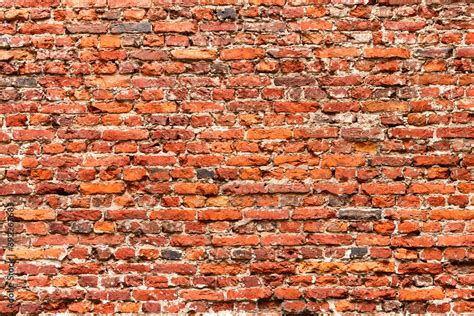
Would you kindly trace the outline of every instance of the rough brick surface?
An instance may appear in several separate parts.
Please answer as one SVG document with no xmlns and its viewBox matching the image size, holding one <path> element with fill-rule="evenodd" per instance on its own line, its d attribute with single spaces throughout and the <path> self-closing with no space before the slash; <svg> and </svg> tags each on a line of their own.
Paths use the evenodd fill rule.
<svg viewBox="0 0 474 316">
<path fill-rule="evenodd" d="M 15 249 L 1 252 L 2 258 L 16 257 L 17 301 L 13 309 L 22 313 L 57 312 L 85 313 L 234 312 L 319 313 L 353 312 L 360 313 L 474 313 L 474 150 L 474 75 L 474 4 L 468 0 L 0 0 L 0 202 L 15 202 Z M 2 209 L 2 246 L 6 245 L 6 215 Z M 9 266 L 4 261 L 0 266 L 2 286 Z M 0 302 L 0 313 L 9 311 L 5 297 Z"/>
</svg>

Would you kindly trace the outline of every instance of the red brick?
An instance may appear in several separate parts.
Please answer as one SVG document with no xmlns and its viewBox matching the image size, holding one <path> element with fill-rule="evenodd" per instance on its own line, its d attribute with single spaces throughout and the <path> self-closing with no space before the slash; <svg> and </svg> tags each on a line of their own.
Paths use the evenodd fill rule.
<svg viewBox="0 0 474 316">
<path fill-rule="evenodd" d="M 288 112 L 292 113 L 303 112 L 312 112 L 316 111 L 318 107 L 318 103 L 308 102 L 276 102 L 275 105 L 275 112 Z"/>
<path fill-rule="evenodd" d="M 124 169 L 123 178 L 124 180 L 129 181 L 139 181 L 145 177 L 146 175 L 146 170 L 142 168 L 127 168 L 129 169 Z"/>
<path fill-rule="evenodd" d="M 102 48 L 120 48 L 121 46 L 121 40 L 119 36 L 111 35 L 103 35 L 102 37 L 101 35 L 99 42 L 99 46 Z"/>
<path fill-rule="evenodd" d="M 274 129 L 252 129 L 248 130 L 247 135 L 247 139 L 253 140 L 268 139 L 286 139 L 291 138 L 293 132 L 289 129 L 280 128 L 280 129 L 276 128 Z"/>
<path fill-rule="evenodd" d="M 408 192 L 418 194 L 431 194 L 436 193 L 445 194 L 454 193 L 455 189 L 453 186 L 440 183 L 413 183 L 409 188 Z"/>
<path fill-rule="evenodd" d="M 211 112 L 222 111 L 225 107 L 221 104 L 210 102 L 186 102 L 182 104 L 182 107 L 185 112 Z"/>
<path fill-rule="evenodd" d="M 433 288 L 431 289 L 400 289 L 399 295 L 399 299 L 402 301 L 420 301 L 435 300 L 439 300 L 444 299 L 445 296 L 441 288 Z"/>
<path fill-rule="evenodd" d="M 228 80 L 228 86 L 231 87 L 262 87 L 267 86 L 271 84 L 271 80 L 269 78 L 261 76 L 247 75 L 249 76 L 244 76 L 230 77 L 226 80 Z"/>
<path fill-rule="evenodd" d="M 151 7 L 152 3 L 152 0 L 108 0 L 108 4 L 110 8 L 116 8 L 133 7 L 137 7 L 146 8 Z"/>
<path fill-rule="evenodd" d="M 474 128 L 463 127 L 457 128 L 453 127 L 455 128 L 445 128 L 437 129 L 436 132 L 436 136 L 440 137 L 441 138 L 474 138 Z"/>
<path fill-rule="evenodd" d="M 59 0 L 41 0 L 37 1 L 29 0 L 18 0 L 11 3 L 17 5 L 15 6 L 24 7 L 32 7 L 30 8 L 42 7 L 46 8 L 59 6 L 60 2 Z M 8 1 L 5 2 L 8 4 Z"/>
<path fill-rule="evenodd" d="M 260 48 L 252 48 L 240 47 L 242 48 L 238 48 L 226 49 L 222 50 L 220 54 L 220 59 L 223 60 L 248 60 L 252 59 L 263 58 L 265 54 L 265 50 Z"/>
<path fill-rule="evenodd" d="M 272 293 L 272 291 L 268 288 L 247 288 L 245 289 L 227 290 L 226 295 L 228 300 L 249 300 L 262 299 L 271 297 Z"/>
<path fill-rule="evenodd" d="M 409 105 L 407 102 L 393 101 L 367 101 L 362 103 L 362 109 L 366 112 L 408 112 L 409 110 Z"/>
<path fill-rule="evenodd" d="M 59 235 L 53 234 L 55 235 L 42 236 L 35 239 L 32 243 L 33 246 L 42 246 L 61 245 L 70 245 L 77 244 L 79 239 L 75 236 L 65 236 Z"/>
<path fill-rule="evenodd" d="M 472 247 L 474 244 L 474 235 L 452 235 L 450 236 L 438 236 L 438 240 L 436 244 L 437 246 L 446 247 L 454 246 L 465 247 Z"/>
<path fill-rule="evenodd" d="M 455 165 L 458 163 L 459 159 L 455 156 L 449 156 L 445 155 L 443 156 L 440 155 L 436 156 L 418 156 L 414 157 L 414 165 L 417 166 L 423 166 L 442 165 Z"/>
<path fill-rule="evenodd" d="M 168 220 L 184 221 L 189 220 L 194 220 L 196 217 L 196 211 L 194 210 L 188 210 L 172 209 L 169 209 L 165 210 L 160 210 L 152 211 L 150 214 L 150 219 L 155 220 L 155 219 Z"/>
<path fill-rule="evenodd" d="M 19 29 L 19 33 L 35 35 L 38 34 L 63 34 L 65 30 L 64 26 L 62 24 L 58 23 L 38 23 L 34 24 L 30 23 L 24 23 Z"/>
<path fill-rule="evenodd" d="M 148 138 L 148 131 L 146 130 L 107 130 L 103 132 L 103 136 L 102 136 L 104 140 L 114 141 L 133 140 L 140 140 Z"/>
<path fill-rule="evenodd" d="M 46 209 L 40 210 L 42 209 L 32 210 L 25 209 L 21 210 L 15 210 L 13 213 L 15 217 L 23 220 L 30 221 L 35 220 L 39 221 L 44 220 L 51 220 L 55 219 L 55 212 L 52 210 L 44 210 Z"/>
<path fill-rule="evenodd" d="M 152 113 L 168 113 L 175 112 L 177 111 L 177 107 L 175 103 L 171 102 L 147 102 L 145 103 L 137 103 L 135 106 L 135 110 L 139 113 L 145 114 Z"/>
<path fill-rule="evenodd" d="M 354 102 L 331 102 L 327 103 L 324 103 L 322 107 L 322 111 L 332 113 L 343 112 L 358 111 L 360 107 L 358 103 Z"/>
<path fill-rule="evenodd" d="M 322 245 L 347 245 L 351 243 L 352 241 L 352 237 L 348 235 L 337 235 L 328 234 L 324 235 L 312 235 L 308 238 L 308 242 L 309 244 Z"/>
<path fill-rule="evenodd" d="M 321 58 L 340 58 L 355 57 L 360 56 L 360 50 L 356 48 L 352 47 L 343 47 L 339 48 L 335 48 L 317 49 L 315 51 L 315 56 Z"/>
<path fill-rule="evenodd" d="M 191 275 L 195 274 L 197 270 L 195 266 L 191 264 L 182 264 L 176 263 L 178 264 L 157 264 L 154 269 L 155 270 L 159 273 L 175 273 L 185 275 Z"/>
<path fill-rule="evenodd" d="M 195 33 L 197 30 L 197 25 L 195 22 L 189 21 L 168 21 L 164 22 L 160 21 L 161 22 L 156 22 L 153 24 L 153 28 L 154 32 L 159 33 Z"/>
<path fill-rule="evenodd" d="M 105 7 L 107 3 L 107 0 L 66 0 L 65 3 L 66 6 L 83 8 L 98 7 Z"/>
<path fill-rule="evenodd" d="M 406 188 L 404 184 L 403 183 L 397 184 L 374 183 L 373 183 L 369 183 L 371 184 L 362 184 L 361 186 L 361 190 L 366 193 L 370 195 L 392 195 L 403 194 L 406 192 Z"/>
<path fill-rule="evenodd" d="M 290 30 L 299 31 L 304 31 L 323 30 L 330 30 L 334 27 L 332 23 L 325 20 L 307 20 L 305 21 L 293 22 L 289 24 Z"/>
<path fill-rule="evenodd" d="M 469 220 L 474 219 L 474 211 L 468 210 L 432 210 L 430 213 L 430 219 L 437 220 Z"/>
<path fill-rule="evenodd" d="M 338 135 L 338 128 L 333 127 L 329 127 L 327 128 L 307 128 L 295 129 L 294 132 L 294 138 L 336 138 Z"/>
<path fill-rule="evenodd" d="M 253 210 L 248 210 L 244 212 L 244 217 L 247 218 L 257 220 L 269 220 L 288 219 L 289 217 L 289 211 L 287 210 L 260 210 L 257 209 Z"/>
<path fill-rule="evenodd" d="M 242 216 L 241 212 L 239 210 L 227 209 L 224 209 L 220 210 L 203 210 L 198 212 L 198 219 L 204 221 L 226 221 L 239 220 L 243 217 Z"/>
<path fill-rule="evenodd" d="M 410 50 L 403 48 L 368 48 L 364 49 L 364 55 L 368 58 L 409 58 L 410 54 Z"/>
<path fill-rule="evenodd" d="M 434 239 L 431 237 L 423 237 L 419 236 L 421 237 L 396 237 L 392 239 L 392 245 L 394 246 L 401 247 L 414 248 L 421 247 L 419 248 L 432 247 L 434 244 Z"/>
<path fill-rule="evenodd" d="M 323 157 L 322 162 L 322 166 L 329 167 L 340 167 L 338 166 L 351 167 L 362 166 L 366 163 L 364 158 L 360 156 L 340 155 L 330 155 L 332 156 L 327 156 Z"/>
<path fill-rule="evenodd" d="M 406 263 L 404 264 L 400 264 L 398 267 L 398 272 L 402 274 L 438 274 L 442 273 L 443 269 L 442 265 L 441 264 L 433 263 Z"/>
<path fill-rule="evenodd" d="M 284 299 L 289 300 L 297 299 L 301 297 L 301 291 L 297 288 L 289 288 L 285 287 L 285 288 L 282 287 L 280 288 L 275 289 L 275 296 L 280 299 Z"/>
<path fill-rule="evenodd" d="M 213 195 L 217 194 L 217 187 L 215 184 L 195 183 L 177 183 L 174 187 L 175 192 L 179 194 L 190 194 L 209 195 Z"/>
<path fill-rule="evenodd" d="M 343 288 L 326 288 L 320 287 L 322 288 L 310 289 L 306 290 L 304 294 L 306 298 L 307 297 L 313 299 L 326 299 L 343 298 L 347 296 L 348 294 L 348 290 Z"/>
<path fill-rule="evenodd" d="M 176 161 L 176 158 L 172 156 L 135 156 L 134 159 L 134 164 L 148 166 L 159 166 L 174 165 Z"/>
<path fill-rule="evenodd" d="M 431 130 L 422 128 L 394 128 L 389 130 L 389 133 L 390 137 L 394 138 L 413 139 L 427 139 L 433 137 L 435 131 Z"/>
<path fill-rule="evenodd" d="M 235 275 L 240 274 L 245 272 L 245 268 L 240 265 L 236 264 L 204 264 L 200 266 L 200 272 L 205 275 Z"/>
<path fill-rule="evenodd" d="M 472 183 L 459 183 L 458 186 L 459 191 L 463 193 L 473 193 L 474 191 L 474 183 L 470 182 Z"/>
<path fill-rule="evenodd" d="M 172 51 L 172 55 L 175 59 L 194 60 L 212 60 L 216 59 L 216 51 L 214 50 L 203 50 L 205 49 L 197 50 L 196 49 L 190 50 L 191 49 L 184 50 L 180 49 L 182 50 L 174 50 Z"/>
<path fill-rule="evenodd" d="M 315 191 L 318 192 L 326 192 L 337 195 L 344 194 L 351 194 L 356 192 L 358 188 L 358 187 L 357 183 L 317 183 L 313 185 Z"/>
<path fill-rule="evenodd" d="M 113 182 L 109 183 L 84 183 L 80 185 L 80 189 L 82 193 L 86 195 L 97 194 L 118 194 L 124 192 L 125 188 L 124 184 L 120 182 Z"/>
<path fill-rule="evenodd" d="M 422 29 L 426 26 L 426 22 L 424 21 L 400 20 L 402 21 L 388 21 L 384 23 L 384 25 L 387 30 L 404 31 L 408 31 L 413 32 L 418 31 Z"/>
<path fill-rule="evenodd" d="M 194 301 L 224 301 L 224 294 L 218 291 L 208 290 L 185 290 L 180 293 L 180 296 L 184 298 L 185 300 Z"/>
<path fill-rule="evenodd" d="M 456 48 L 456 57 L 461 58 L 473 58 L 474 56 L 474 48 L 472 47 L 465 47 L 461 48 Z"/>
<path fill-rule="evenodd" d="M 222 247 L 223 246 L 236 246 L 255 245 L 259 244 L 259 237 L 257 236 L 249 235 L 251 236 L 240 235 L 238 236 L 232 236 L 224 237 L 214 236 L 212 239 L 212 243 L 213 245 Z"/>
<path fill-rule="evenodd" d="M 429 73 L 431 74 L 425 74 L 416 76 L 414 79 L 415 82 L 420 85 L 450 85 L 455 84 L 456 80 L 457 79 L 453 76 L 448 74 L 433 74 Z"/>
<path fill-rule="evenodd" d="M 132 105 L 128 103 L 124 103 L 110 102 L 106 103 L 100 102 L 96 102 L 98 103 L 93 103 L 89 105 L 90 110 L 93 112 L 117 113 L 126 113 L 131 111 L 132 107 Z"/>
<path fill-rule="evenodd" d="M 168 300 L 172 300 L 176 298 L 177 297 L 176 292 L 178 291 L 171 289 L 160 289 L 156 290 L 136 290 L 132 292 L 132 296 L 135 300 L 140 301 L 147 301 Z"/>
<path fill-rule="evenodd" d="M 3 50 L 5 51 L 0 51 L 0 59 L 1 61 L 18 60 L 30 60 L 34 59 L 33 54 L 25 50 L 9 50 L 7 51 Z"/>
<path fill-rule="evenodd" d="M 293 211 L 292 218 L 296 220 L 309 219 L 319 219 L 332 218 L 336 216 L 336 211 L 332 210 L 324 209 L 302 208 L 300 208 Z"/>
<path fill-rule="evenodd" d="M 259 156 L 253 155 L 255 156 L 238 156 L 230 157 L 227 161 L 227 165 L 232 166 L 259 166 L 268 164 L 269 160 L 269 158 L 264 156 Z"/>
<path fill-rule="evenodd" d="M 7 184 L 4 184 L 0 185 L 0 195 L 4 196 L 7 195 L 17 195 L 28 194 L 32 192 L 32 191 L 26 184 L 22 183 L 11 183 Z"/>
<path fill-rule="evenodd" d="M 43 140 L 49 140 L 53 139 L 55 133 L 51 130 L 14 130 L 13 133 L 13 139 L 15 140 L 22 141 Z"/>
</svg>

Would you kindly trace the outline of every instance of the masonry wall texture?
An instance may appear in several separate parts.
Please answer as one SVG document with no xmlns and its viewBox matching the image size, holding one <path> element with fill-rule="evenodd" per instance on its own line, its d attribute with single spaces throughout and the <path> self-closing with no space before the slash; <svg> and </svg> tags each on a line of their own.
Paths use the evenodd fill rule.
<svg viewBox="0 0 474 316">
<path fill-rule="evenodd" d="M 13 202 L 16 233 L 14 250 L 1 249 L 1 285 L 5 285 L 9 258 L 15 258 L 16 303 L 9 309 L 4 288 L 0 311 L 98 313 L 214 312 L 333 313 L 338 312 L 455 313 L 474 312 L 474 124 L 474 5 L 473 1 L 415 0 L 0 0 L 0 202 Z M 6 245 L 7 213 L 1 209 L 2 245 Z"/>
</svg>

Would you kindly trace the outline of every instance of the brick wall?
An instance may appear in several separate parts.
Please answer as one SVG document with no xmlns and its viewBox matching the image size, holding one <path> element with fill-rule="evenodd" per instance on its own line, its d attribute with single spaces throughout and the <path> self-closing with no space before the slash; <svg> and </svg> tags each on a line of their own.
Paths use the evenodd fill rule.
<svg viewBox="0 0 474 316">
<path fill-rule="evenodd" d="M 14 202 L 16 233 L 14 250 L 2 250 L 1 283 L 5 285 L 6 258 L 16 258 L 15 279 L 19 287 L 13 309 L 26 313 L 51 312 L 147 312 L 234 311 L 291 313 L 314 312 L 474 312 L 474 281 L 473 110 L 474 4 L 469 0 L 181 0 L 171 4 L 171 0 L 0 0 L 0 189 L 1 203 Z M 2 298 L 0 312 L 8 312 L 8 302 Z M 2 210 L 2 233 L 7 231 L 6 216 Z"/>
</svg>

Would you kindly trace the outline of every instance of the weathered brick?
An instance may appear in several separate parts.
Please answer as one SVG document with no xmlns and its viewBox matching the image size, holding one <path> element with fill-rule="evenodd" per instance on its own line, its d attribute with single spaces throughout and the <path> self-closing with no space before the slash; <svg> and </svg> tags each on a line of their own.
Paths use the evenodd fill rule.
<svg viewBox="0 0 474 316">
<path fill-rule="evenodd" d="M 18 209 L 20 210 L 15 210 L 13 213 L 16 218 L 27 221 L 33 221 L 52 220 L 56 218 L 55 213 L 53 210 L 41 209 L 31 210 L 33 209 Z"/>
<path fill-rule="evenodd" d="M 433 288 L 431 289 L 401 289 L 399 293 L 399 297 L 401 301 L 417 301 L 438 300 L 443 299 L 445 296 L 441 288 Z"/>
<path fill-rule="evenodd" d="M 93 103 L 89 105 L 90 110 L 93 112 L 97 112 L 118 113 L 125 113 L 129 112 L 132 108 L 132 104 L 128 103 L 109 102 L 105 103 L 101 102 L 96 102 L 98 103 Z"/>
<path fill-rule="evenodd" d="M 110 26 L 110 32 L 113 33 L 150 33 L 152 30 L 152 26 L 150 23 L 146 22 L 143 22 L 139 23 L 115 23 Z"/>
<path fill-rule="evenodd" d="M 367 112 L 408 112 L 409 108 L 409 104 L 407 102 L 397 101 L 367 101 L 362 103 L 362 109 Z"/>
<path fill-rule="evenodd" d="M 185 299 L 191 301 L 224 301 L 224 294 L 217 291 L 207 290 L 186 290 L 182 292 L 181 291 L 181 296 Z"/>
<path fill-rule="evenodd" d="M 66 0 L 64 4 L 65 4 L 65 6 L 82 8 L 101 7 L 105 7 L 107 4 L 107 0 Z"/>
<path fill-rule="evenodd" d="M 276 103 L 275 104 L 275 112 L 288 112 L 292 113 L 303 112 L 314 112 L 318 108 L 318 104 L 317 103 L 309 102 L 278 102 Z"/>
<path fill-rule="evenodd" d="M 384 23 L 384 25 L 387 30 L 404 31 L 408 31 L 413 32 L 418 31 L 422 29 L 426 26 L 426 22 L 424 21 L 402 20 L 398 21 L 388 21 Z"/>
<path fill-rule="evenodd" d="M 213 184 L 197 183 L 179 183 L 175 185 L 174 189 L 176 193 L 181 194 L 193 194 L 208 195 L 212 195 L 217 194 L 217 186 Z"/>
<path fill-rule="evenodd" d="M 65 30 L 64 26 L 62 24 L 58 23 L 38 23 L 34 24 L 30 23 L 24 23 L 19 29 L 19 33 L 35 35 L 38 34 L 63 34 Z M 69 26 L 68 29 L 69 31 Z"/>
<path fill-rule="evenodd" d="M 369 210 L 351 209 L 353 210 L 348 209 L 350 210 L 340 210 L 339 213 L 338 217 L 346 219 L 355 220 L 381 219 L 381 211 L 379 210 Z"/>
<path fill-rule="evenodd" d="M 132 140 L 140 140 L 148 138 L 148 130 L 138 129 L 136 130 L 107 130 L 103 132 L 102 138 L 105 140 L 115 141 Z"/>
<path fill-rule="evenodd" d="M 293 132 L 289 129 L 285 129 L 281 128 L 283 129 L 252 129 L 247 132 L 247 139 L 253 140 L 268 139 L 286 139 L 291 138 Z"/>
<path fill-rule="evenodd" d="M 121 46 L 121 40 L 119 36 L 109 35 L 103 35 L 102 37 L 101 35 L 99 42 L 99 46 L 102 48 L 120 48 Z M 111 85 L 114 86 L 116 85 Z"/>
<path fill-rule="evenodd" d="M 324 20 L 306 20 L 308 21 L 291 22 L 289 26 L 291 30 L 298 31 L 305 31 L 324 30 L 329 30 L 333 28 L 333 24 L 331 22 Z"/>
<path fill-rule="evenodd" d="M 125 186 L 123 183 L 119 182 L 112 182 L 110 183 L 85 183 L 81 184 L 80 189 L 82 193 L 86 195 L 97 194 L 117 194 L 121 193 L 125 190 Z"/>
<path fill-rule="evenodd" d="M 340 58 L 355 57 L 360 56 L 360 50 L 356 48 L 346 47 L 342 48 L 336 48 L 316 49 L 314 54 L 318 57 L 323 58 Z"/>
<path fill-rule="evenodd" d="M 154 32 L 161 33 L 193 33 L 197 32 L 197 23 L 190 21 L 171 21 L 163 22 L 159 21 L 161 22 L 156 22 L 153 24 L 153 28 Z"/>
<path fill-rule="evenodd" d="M 361 190 L 367 194 L 372 195 L 392 195 L 403 194 L 406 192 L 406 188 L 404 184 L 403 183 L 397 184 L 374 183 L 373 183 L 369 183 L 371 184 L 362 184 L 361 186 Z"/>
<path fill-rule="evenodd" d="M 364 48 L 364 53 L 367 58 L 409 58 L 410 54 L 410 50 L 403 48 L 366 48 L 365 50 Z"/>
<path fill-rule="evenodd" d="M 329 156 L 324 156 L 322 159 L 322 166 L 329 167 L 340 167 L 338 166 L 351 167 L 362 166 L 366 163 L 364 157 L 359 156 L 343 155 L 331 155 Z"/>
<path fill-rule="evenodd" d="M 176 59 L 193 60 L 212 60 L 216 59 L 216 52 L 215 50 L 193 49 L 189 49 L 185 50 L 181 49 L 179 50 L 174 50 L 171 52 L 172 56 Z"/>
<path fill-rule="evenodd" d="M 260 48 L 251 48 L 241 47 L 243 48 L 238 48 L 226 49 L 221 51 L 220 56 L 221 60 L 232 60 L 253 59 L 260 58 L 264 57 L 265 53 L 265 50 Z"/>
<path fill-rule="evenodd" d="M 344 288 L 329 288 L 319 287 L 321 288 L 310 289 L 306 290 L 304 296 L 311 299 L 328 299 L 343 298 L 347 297 L 348 294 L 348 290 Z"/>
<path fill-rule="evenodd" d="M 5 51 L 3 50 L 1 51 L 0 52 L 0 61 L 19 60 L 30 60 L 34 59 L 34 55 L 30 52 L 26 50 L 9 50 Z"/>
<path fill-rule="evenodd" d="M 457 58 L 473 58 L 474 56 L 474 47 L 464 47 L 462 48 L 457 48 L 455 52 Z"/>
<path fill-rule="evenodd" d="M 238 220 L 242 218 L 242 213 L 238 210 L 227 209 L 223 209 L 221 210 L 204 210 L 199 212 L 198 215 L 198 219 L 200 220 L 207 221 L 212 220 L 210 221 L 223 220 Z"/>
<path fill-rule="evenodd" d="M 165 113 L 176 112 L 177 108 L 176 104 L 172 102 L 148 102 L 144 103 L 139 103 L 135 105 L 135 110 L 139 113 L 147 114 L 148 113 Z"/>
<path fill-rule="evenodd" d="M 228 300 L 249 300 L 262 299 L 270 297 L 272 294 L 271 290 L 268 288 L 248 288 L 244 289 L 228 290 L 226 294 Z"/>
<path fill-rule="evenodd" d="M 15 140 L 22 141 L 43 140 L 51 140 L 54 136 L 54 131 L 50 130 L 14 130 L 13 133 L 13 139 Z"/>
<path fill-rule="evenodd" d="M 73 33 L 81 33 L 96 34 L 100 34 L 107 33 L 108 28 L 108 24 L 98 23 L 85 23 L 83 24 L 74 24 L 66 25 L 66 28 L 68 32 Z"/>
<path fill-rule="evenodd" d="M 131 7 L 135 7 L 146 8 L 151 7 L 152 3 L 153 3 L 152 0 L 108 0 L 108 4 L 110 8 L 118 8 Z"/>
</svg>

